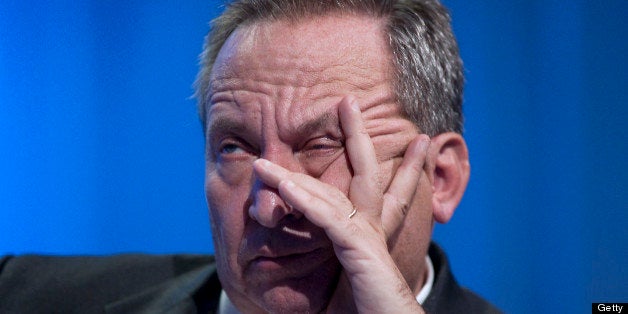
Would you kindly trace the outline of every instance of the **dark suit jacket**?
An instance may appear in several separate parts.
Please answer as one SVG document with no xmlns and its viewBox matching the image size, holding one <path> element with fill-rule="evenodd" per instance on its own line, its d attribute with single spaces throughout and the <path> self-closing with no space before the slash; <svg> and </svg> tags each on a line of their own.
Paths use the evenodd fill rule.
<svg viewBox="0 0 628 314">
<path fill-rule="evenodd" d="M 127 255 L 102 257 L 68 257 L 31 255 L 3 257 L 0 261 L 0 313 L 181 313 L 216 312 L 221 288 L 217 275 L 213 257 L 198 255 Z M 459 286 L 454 279 L 443 251 L 434 244 L 430 248 L 429 253 L 435 268 L 435 281 L 431 292 L 423 306 L 428 313 L 500 313 L 497 309 L 470 291 Z"/>
</svg>

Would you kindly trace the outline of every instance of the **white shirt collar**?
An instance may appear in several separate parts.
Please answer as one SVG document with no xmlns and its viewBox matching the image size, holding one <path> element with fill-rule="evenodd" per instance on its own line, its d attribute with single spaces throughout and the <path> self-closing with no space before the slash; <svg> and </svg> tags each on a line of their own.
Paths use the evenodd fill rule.
<svg viewBox="0 0 628 314">
<path fill-rule="evenodd" d="M 219 301 L 218 314 L 240 314 L 240 313 L 230 300 L 224 290 L 221 290 L 221 293 Z"/>
<path fill-rule="evenodd" d="M 426 254 L 425 260 L 427 271 L 428 272 L 427 277 L 423 286 L 416 297 L 417 303 L 423 304 L 427 298 L 431 291 L 433 286 L 435 273 L 434 267 L 430 257 Z"/>
<path fill-rule="evenodd" d="M 423 304 L 427 298 L 431 291 L 433 286 L 435 273 L 433 265 L 429 255 L 426 255 L 425 260 L 427 271 L 428 272 L 427 277 L 423 286 L 416 297 L 417 303 Z M 218 312 L 220 314 L 241 314 L 232 303 L 223 289 L 220 296 Z"/>
</svg>

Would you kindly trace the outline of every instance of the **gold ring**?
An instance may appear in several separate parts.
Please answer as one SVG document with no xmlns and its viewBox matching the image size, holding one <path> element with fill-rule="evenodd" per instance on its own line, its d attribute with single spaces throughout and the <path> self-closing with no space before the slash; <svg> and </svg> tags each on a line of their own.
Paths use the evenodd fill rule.
<svg viewBox="0 0 628 314">
<path fill-rule="evenodd" d="M 350 219 L 357 213 L 357 209 L 358 208 L 354 207 L 352 212 L 349 214 L 348 218 Z"/>
</svg>

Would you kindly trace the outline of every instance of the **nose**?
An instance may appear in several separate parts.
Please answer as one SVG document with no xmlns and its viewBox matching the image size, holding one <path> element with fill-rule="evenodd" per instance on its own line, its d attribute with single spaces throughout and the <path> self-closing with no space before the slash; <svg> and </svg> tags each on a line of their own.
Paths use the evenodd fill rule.
<svg viewBox="0 0 628 314">
<path fill-rule="evenodd" d="M 280 195 L 277 189 L 271 187 L 262 182 L 259 178 L 255 178 L 251 193 L 251 202 L 248 210 L 249 216 L 260 224 L 269 228 L 273 228 L 286 221 L 283 220 L 299 220 L 303 215 L 301 212 L 293 208 L 284 201 Z M 262 154 L 262 157 L 279 165 L 291 171 L 300 171 L 301 168 L 295 159 L 290 148 L 281 149 L 276 148 L 272 149 L 265 149 L 266 153 Z"/>
<path fill-rule="evenodd" d="M 276 189 L 271 188 L 258 180 L 255 181 L 252 193 L 252 201 L 248 210 L 249 216 L 260 224 L 268 228 L 272 228 L 276 227 L 287 220 L 297 220 L 302 217 L 302 213 L 288 205 L 281 197 Z"/>
</svg>

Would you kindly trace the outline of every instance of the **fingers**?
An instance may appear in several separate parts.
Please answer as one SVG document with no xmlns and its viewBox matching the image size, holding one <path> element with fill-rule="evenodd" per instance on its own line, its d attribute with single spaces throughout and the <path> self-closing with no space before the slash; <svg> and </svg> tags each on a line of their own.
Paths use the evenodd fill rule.
<svg viewBox="0 0 628 314">
<path fill-rule="evenodd" d="M 349 197 L 355 206 L 360 210 L 360 214 L 364 215 L 377 216 L 381 215 L 382 193 L 379 178 L 379 166 L 376 155 L 374 146 L 364 126 L 361 112 L 356 101 L 353 97 L 345 97 L 339 105 L 339 113 L 341 125 L 346 139 L 346 151 L 350 161 L 354 174 L 350 188 Z"/>
<path fill-rule="evenodd" d="M 345 97 L 339 105 L 339 114 L 341 123 L 346 139 L 346 149 L 354 172 L 354 176 L 359 177 L 365 177 L 377 173 L 378 165 L 374 147 L 370 137 L 364 127 L 360 109 L 356 100 L 352 97 Z"/>
<path fill-rule="evenodd" d="M 301 212 L 312 223 L 324 229 L 326 233 L 335 245 L 344 248 L 349 246 L 349 237 L 347 225 L 351 223 L 349 216 L 354 207 L 342 192 L 335 187 L 303 174 L 292 173 L 280 166 L 259 158 L 254 162 L 254 167 L 259 179 L 271 187 L 276 188 L 284 201 L 290 206 Z"/>
<path fill-rule="evenodd" d="M 423 170 L 424 165 L 426 161 L 427 153 L 430 143 L 430 139 L 426 134 L 421 134 L 411 141 L 404 155 L 403 161 L 397 170 L 388 189 L 384 195 L 384 210 L 382 214 L 382 220 L 387 234 L 399 226 L 407 213 L 415 196 Z"/>
<path fill-rule="evenodd" d="M 279 186 L 286 181 L 297 182 L 301 187 L 314 196 L 324 199 L 331 197 L 329 194 L 330 192 L 328 186 L 322 182 L 310 176 L 303 174 L 290 171 L 265 159 L 257 159 L 253 164 L 254 169 L 259 178 L 268 186 L 275 189 L 279 189 Z M 295 206 L 295 204 L 290 204 L 291 206 Z M 337 192 L 341 194 L 340 191 Z"/>
<path fill-rule="evenodd" d="M 295 209 L 304 209 L 304 207 L 324 208 L 314 197 L 319 198 L 328 204 L 324 207 L 342 206 L 339 210 L 331 211 L 330 219 L 338 219 L 350 213 L 356 207 L 359 215 L 376 218 L 381 221 L 385 230 L 392 231 L 401 223 L 407 212 L 415 195 L 420 179 L 430 141 L 428 135 L 419 135 L 408 145 L 402 162 L 393 175 L 390 186 L 384 195 L 379 182 L 379 166 L 373 144 L 364 127 L 360 111 L 355 100 L 351 97 L 345 97 L 338 106 L 340 119 L 346 140 L 346 150 L 354 175 L 351 181 L 348 198 L 338 190 L 304 174 L 294 173 L 263 159 L 256 161 L 254 165 L 255 171 L 266 184 L 283 192 L 282 194 L 291 195 L 289 202 Z M 299 186 L 285 183 L 283 189 L 279 188 L 281 181 L 289 180 Z M 310 196 L 292 191 L 307 192 Z M 315 202 L 318 206 L 312 206 Z"/>
<path fill-rule="evenodd" d="M 392 180 L 385 194 L 380 183 L 380 168 L 373 143 L 364 126 L 360 110 L 352 97 L 345 97 L 338 106 L 341 126 L 346 139 L 345 146 L 350 166 L 353 171 L 349 187 L 349 194 L 306 174 L 292 172 L 267 160 L 259 159 L 255 161 L 254 168 L 257 178 L 267 185 L 277 190 L 282 198 L 288 205 L 301 212 L 309 221 L 323 229 L 333 244 L 335 253 L 343 268 L 343 276 L 338 287 L 337 293 L 330 304 L 333 310 L 335 305 L 342 309 L 348 297 L 354 299 L 350 310 L 367 311 L 393 308 L 401 304 L 407 304 L 412 313 L 420 310 L 415 298 L 389 252 L 386 243 L 390 231 L 396 230 L 402 222 L 414 199 L 424 166 L 429 144 L 429 136 L 419 135 L 409 143 L 400 166 L 391 174 Z M 359 212 L 353 217 L 349 217 L 355 207 Z"/>
<path fill-rule="evenodd" d="M 379 167 L 373 144 L 363 124 L 360 110 L 355 100 L 351 97 L 345 97 L 338 106 L 341 126 L 345 137 L 345 151 L 349 158 L 349 165 L 353 171 L 353 176 L 350 180 L 349 195 L 346 195 L 335 187 L 324 183 L 308 175 L 291 172 L 266 160 L 260 159 L 254 163 L 254 168 L 259 179 L 269 186 L 278 190 L 280 195 L 289 205 L 302 213 L 313 223 L 324 229 L 336 244 L 340 244 L 346 240 L 349 223 L 351 219 L 367 220 L 373 222 L 372 226 L 379 226 L 381 232 L 382 191 L 379 182 Z M 354 213 L 356 207 L 358 212 Z"/>
<path fill-rule="evenodd" d="M 350 202 L 347 201 L 343 202 L 339 197 L 330 197 L 326 199 L 319 197 L 312 193 L 312 189 L 305 189 L 309 186 L 296 183 L 290 180 L 282 180 L 279 186 L 278 190 L 281 196 L 292 206 L 300 209 L 309 221 L 325 229 L 328 235 L 336 245 L 346 246 L 344 238 L 346 237 L 343 222 L 348 223 L 349 217 L 348 209 L 352 208 Z M 327 191 L 334 194 L 333 187 L 329 186 Z"/>
</svg>

